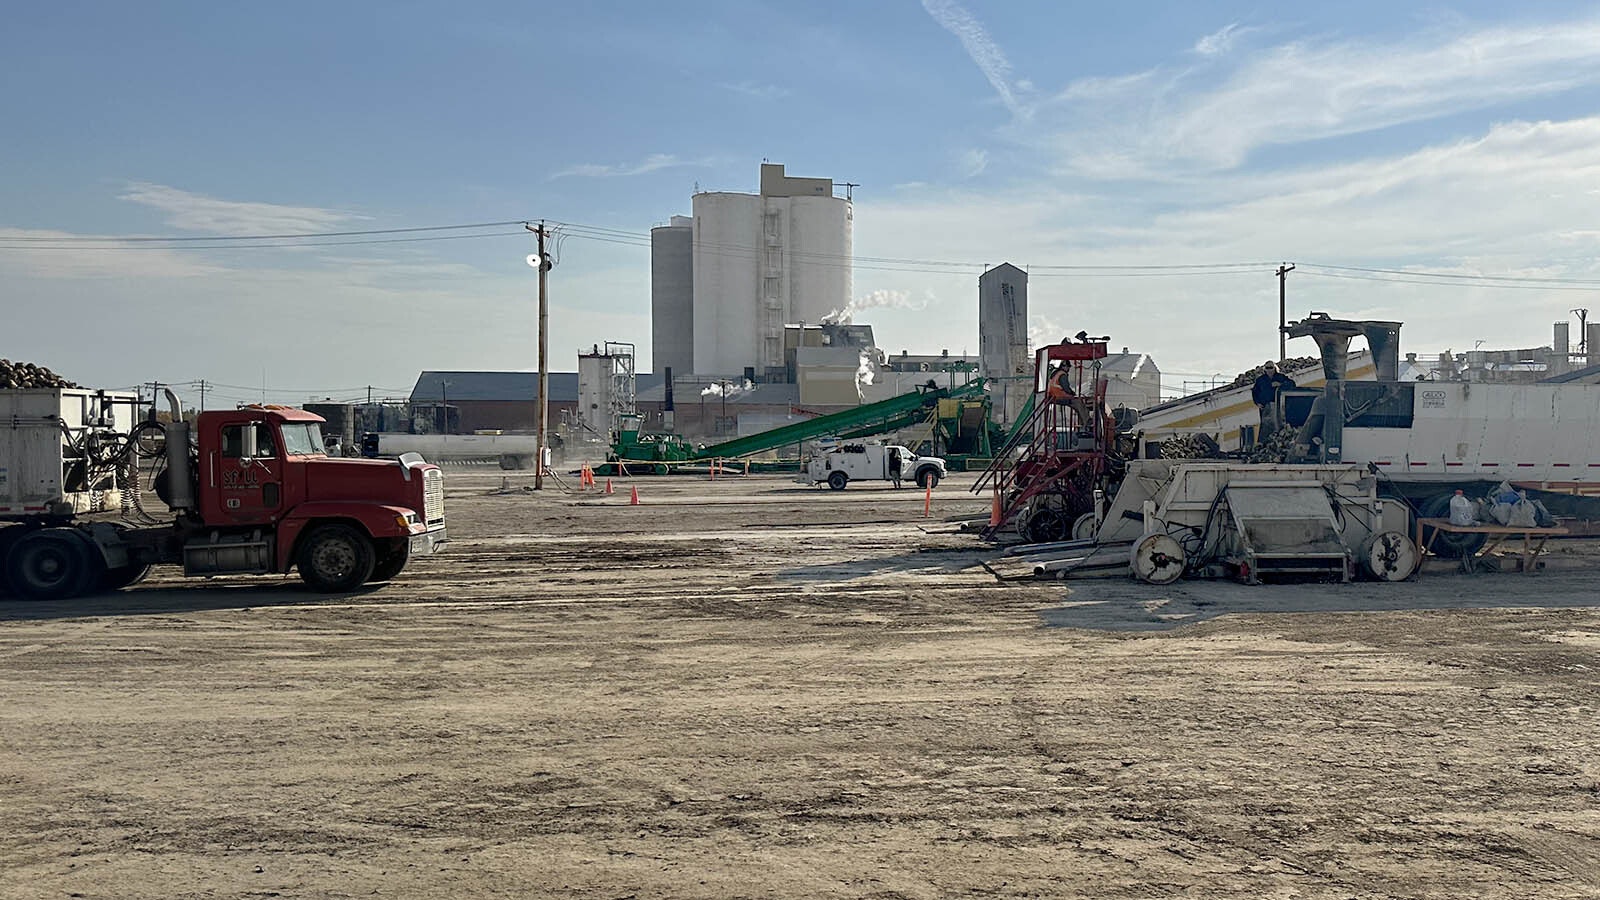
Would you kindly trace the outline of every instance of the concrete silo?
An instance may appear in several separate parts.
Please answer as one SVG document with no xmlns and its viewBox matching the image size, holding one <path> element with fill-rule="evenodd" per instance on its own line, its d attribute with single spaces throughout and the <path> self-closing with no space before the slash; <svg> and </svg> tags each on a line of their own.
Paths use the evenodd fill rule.
<svg viewBox="0 0 1600 900">
<path fill-rule="evenodd" d="M 669 225 L 653 228 L 651 234 L 652 282 L 652 358 L 654 371 L 659 373 L 671 368 L 674 372 L 687 374 L 693 371 L 694 331 L 693 218 L 673 215 Z"/>
<path fill-rule="evenodd" d="M 760 194 L 704 193 L 694 195 L 693 299 L 693 372 L 703 375 L 741 375 L 750 368 L 762 379 L 780 380 L 784 364 L 784 325 L 800 321 L 816 322 L 849 304 L 852 288 L 853 221 L 851 200 L 834 197 L 831 179 L 787 177 L 782 165 L 762 164 Z"/>
<path fill-rule="evenodd" d="M 979 320 L 980 370 L 983 377 L 991 380 L 992 415 L 995 421 L 1004 424 L 1013 423 L 1034 387 L 1032 380 L 1032 362 L 1028 345 L 1027 314 L 1027 273 L 1014 265 L 1003 263 L 983 273 L 979 279 Z"/>
</svg>

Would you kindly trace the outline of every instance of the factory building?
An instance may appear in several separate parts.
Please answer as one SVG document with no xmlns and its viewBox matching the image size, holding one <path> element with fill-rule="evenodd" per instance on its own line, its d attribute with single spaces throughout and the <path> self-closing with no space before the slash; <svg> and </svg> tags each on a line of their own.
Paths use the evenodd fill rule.
<svg viewBox="0 0 1600 900">
<path fill-rule="evenodd" d="M 1003 263 L 984 272 L 979 279 L 979 353 L 981 374 L 990 381 L 993 421 L 1008 425 L 1015 420 L 1032 392 L 1033 361 L 1028 346 L 1027 272 L 1009 263 Z"/>
<path fill-rule="evenodd" d="M 756 381 L 782 381 L 786 376 L 785 327 L 795 323 L 816 323 L 848 306 L 852 295 L 853 210 L 850 199 L 835 197 L 832 179 L 788 177 L 781 164 L 761 165 L 759 193 L 701 192 L 692 196 L 693 218 L 674 217 L 669 225 L 652 230 L 652 332 L 654 369 L 713 376 L 752 377 Z M 685 225 L 688 229 L 689 263 L 684 266 Z M 692 347 L 686 356 L 684 348 L 686 334 Z"/>
</svg>

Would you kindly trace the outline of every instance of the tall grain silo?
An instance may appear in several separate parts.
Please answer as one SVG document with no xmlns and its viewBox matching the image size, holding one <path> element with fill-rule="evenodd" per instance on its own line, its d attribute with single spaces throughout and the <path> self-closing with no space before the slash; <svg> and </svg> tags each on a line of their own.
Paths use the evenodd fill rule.
<svg viewBox="0 0 1600 900">
<path fill-rule="evenodd" d="M 651 229 L 652 292 L 652 358 L 654 371 L 660 373 L 670 368 L 675 372 L 693 372 L 694 330 L 693 218 L 685 216 L 672 216 L 669 224 Z"/>
<path fill-rule="evenodd" d="M 760 194 L 700 193 L 693 197 L 694 227 L 693 267 L 694 331 L 693 372 L 703 375 L 737 375 L 752 367 L 763 379 L 780 379 L 784 366 L 783 326 L 798 321 L 816 322 L 848 305 L 852 290 L 853 213 L 850 199 L 834 197 L 832 179 L 786 177 L 783 165 L 762 164 Z"/>
<path fill-rule="evenodd" d="M 1034 388 L 1032 362 L 1028 346 L 1027 314 L 1027 272 L 1011 264 L 1003 263 L 983 273 L 979 279 L 979 358 L 981 375 L 991 381 L 992 418 L 1002 424 L 1013 423 Z"/>
</svg>

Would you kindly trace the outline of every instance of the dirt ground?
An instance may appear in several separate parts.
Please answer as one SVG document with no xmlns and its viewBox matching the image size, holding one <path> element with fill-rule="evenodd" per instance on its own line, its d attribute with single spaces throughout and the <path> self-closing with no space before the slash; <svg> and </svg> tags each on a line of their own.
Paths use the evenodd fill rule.
<svg viewBox="0 0 1600 900">
<path fill-rule="evenodd" d="M 0 895 L 6 898 L 361 897 L 1411 897 L 1600 898 L 1600 559 L 1565 548 L 1542 573 L 1463 576 L 1440 564 L 1411 584 L 1251 586 L 1186 582 L 1158 590 L 1119 579 L 1001 583 L 980 564 L 995 553 L 941 519 L 985 510 L 962 475 L 938 487 L 927 519 L 921 491 L 858 484 L 841 493 L 803 488 L 778 477 L 638 479 L 642 501 L 561 493 L 493 495 L 500 473 L 450 472 L 448 552 L 413 564 L 395 583 L 345 598 L 305 594 L 294 579 L 153 580 L 120 595 L 62 604 L 0 603 Z"/>
</svg>

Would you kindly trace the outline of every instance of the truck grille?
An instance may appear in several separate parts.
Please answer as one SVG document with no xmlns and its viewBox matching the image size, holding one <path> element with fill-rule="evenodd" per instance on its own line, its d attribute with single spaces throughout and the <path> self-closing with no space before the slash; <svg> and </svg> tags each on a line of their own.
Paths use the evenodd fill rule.
<svg viewBox="0 0 1600 900">
<path fill-rule="evenodd" d="M 430 529 L 444 524 L 444 491 L 442 470 L 431 468 L 423 472 L 424 492 L 424 518 L 426 524 Z"/>
</svg>

